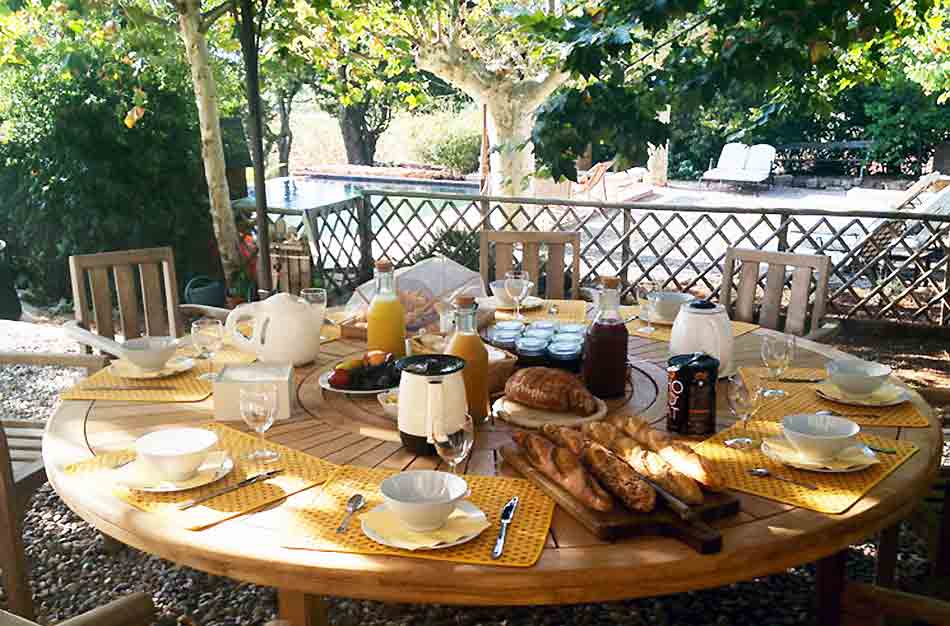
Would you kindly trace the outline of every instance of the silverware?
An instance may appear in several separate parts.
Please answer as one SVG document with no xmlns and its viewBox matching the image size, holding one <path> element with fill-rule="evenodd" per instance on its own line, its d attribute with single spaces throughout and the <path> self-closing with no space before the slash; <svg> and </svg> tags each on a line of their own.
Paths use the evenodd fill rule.
<svg viewBox="0 0 950 626">
<path fill-rule="evenodd" d="M 81 387 L 78 391 L 124 391 L 153 390 L 175 390 L 175 387 L 169 386 L 91 386 L 87 387 Z"/>
<path fill-rule="evenodd" d="M 824 377 L 816 378 L 807 378 L 785 377 L 777 378 L 778 382 L 791 383 L 817 383 L 822 382 L 826 379 Z"/>
<path fill-rule="evenodd" d="M 346 514 L 343 520 L 336 530 L 337 533 L 341 533 L 345 532 L 347 528 L 352 515 L 364 507 L 365 503 L 365 499 L 361 494 L 357 493 L 350 497 L 346 506 Z"/>
<path fill-rule="evenodd" d="M 183 503 L 178 506 L 178 511 L 183 511 L 217 497 L 256 483 L 262 481 L 272 478 L 285 471 L 282 469 L 276 469 L 247 478 L 232 486 L 217 490 L 199 498 L 188 501 Z"/>
<path fill-rule="evenodd" d="M 519 503 L 519 498 L 515 495 L 507 502 L 502 511 L 500 517 L 500 526 L 499 534 L 491 554 L 493 560 L 499 559 L 502 555 L 504 550 L 507 531 L 508 527 L 512 521 Z"/>
<path fill-rule="evenodd" d="M 752 468 L 748 470 L 748 474 L 758 477 L 770 477 L 785 482 L 798 485 L 812 490 L 816 490 L 819 488 L 813 484 L 801 482 L 774 474 L 766 468 Z"/>
<path fill-rule="evenodd" d="M 559 307 L 555 304 L 551 304 L 549 308 L 549 314 L 555 316 L 557 315 L 559 311 Z"/>
</svg>

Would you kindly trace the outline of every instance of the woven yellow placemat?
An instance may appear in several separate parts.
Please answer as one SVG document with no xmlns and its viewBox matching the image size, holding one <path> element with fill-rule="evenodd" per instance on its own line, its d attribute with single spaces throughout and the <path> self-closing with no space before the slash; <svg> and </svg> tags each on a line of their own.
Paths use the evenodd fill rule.
<svg viewBox="0 0 950 626">
<path fill-rule="evenodd" d="M 907 402 L 891 407 L 871 407 L 857 406 L 830 401 L 818 396 L 815 391 L 816 383 L 798 383 L 776 382 L 765 380 L 766 372 L 765 368 L 740 368 L 739 372 L 748 386 L 764 386 L 785 391 L 785 397 L 767 399 L 767 404 L 755 418 L 764 420 L 779 421 L 786 415 L 822 411 L 830 411 L 848 418 L 863 426 L 900 427 L 928 427 L 929 421 L 912 402 Z M 787 378 L 816 379 L 826 376 L 825 370 L 818 368 L 791 368 L 782 375 Z"/>
<path fill-rule="evenodd" d="M 339 534 L 334 531 L 344 516 L 346 500 L 355 492 L 362 493 L 367 499 L 367 511 L 382 503 L 378 484 L 397 471 L 343 466 L 326 485 L 313 492 L 313 500 L 294 511 L 295 522 L 284 536 L 283 545 L 288 548 L 321 550 L 361 554 L 398 555 L 416 558 L 464 563 L 524 567 L 532 566 L 541 555 L 549 530 L 555 503 L 540 491 L 534 484 L 524 479 L 465 475 L 472 492 L 470 501 L 484 511 L 492 525 L 472 541 L 455 547 L 428 551 L 411 551 L 392 548 L 375 543 L 361 531 L 359 520 L 355 520 L 347 532 Z M 506 502 L 514 495 L 519 496 L 519 504 L 513 523 L 509 526 L 505 550 L 500 560 L 491 560 L 491 552 L 499 531 L 499 515 Z"/>
<path fill-rule="evenodd" d="M 654 324 L 652 328 L 656 329 L 652 332 L 644 332 L 640 330 L 648 325 L 639 319 L 634 319 L 627 323 L 627 327 L 629 332 L 638 336 L 659 341 L 670 341 L 672 329 L 672 324 Z M 759 325 L 740 321 L 732 321 L 733 336 L 738 337 L 751 332 L 759 328 Z M 626 319 L 634 316 L 639 315 L 639 305 L 632 306 L 620 306 L 620 312 L 621 316 Z"/>
<path fill-rule="evenodd" d="M 245 459 L 246 454 L 260 447 L 258 438 L 222 424 L 211 423 L 199 426 L 217 432 L 219 439 L 218 449 L 227 451 L 234 463 L 234 469 L 224 478 L 205 486 L 185 491 L 172 493 L 150 493 L 131 490 L 115 485 L 112 472 L 115 465 L 133 459 L 135 455 L 131 450 L 109 452 L 66 467 L 65 474 L 77 480 L 84 480 L 91 489 L 108 489 L 117 497 L 140 510 L 161 515 L 171 524 L 193 530 L 200 530 L 279 501 L 293 494 L 325 482 L 338 467 L 334 464 L 278 444 L 268 443 L 267 447 L 280 453 L 280 457 L 274 462 L 263 464 Z M 235 484 L 246 478 L 273 469 L 285 469 L 284 473 L 271 479 L 241 488 L 180 512 L 177 507 L 181 504 Z"/>
<path fill-rule="evenodd" d="M 587 309 L 591 304 L 582 300 L 545 300 L 541 307 L 535 309 L 522 311 L 523 318 L 528 321 L 549 320 L 555 320 L 567 322 L 587 322 Z M 496 310 L 495 315 L 496 320 L 507 320 L 512 319 L 516 316 L 513 310 Z M 551 310 L 552 305 L 557 307 L 557 313 L 552 315 Z"/>
<path fill-rule="evenodd" d="M 897 449 L 897 454 L 878 454 L 881 462 L 861 471 L 845 473 L 823 473 L 800 470 L 786 466 L 770 459 L 759 450 L 738 450 L 725 446 L 723 442 L 731 437 L 747 435 L 757 439 L 780 436 L 781 425 L 771 422 L 754 420 L 749 422 L 747 432 L 738 424 L 698 444 L 694 450 L 710 461 L 729 488 L 823 513 L 838 514 L 847 510 L 877 484 L 919 450 L 915 445 L 907 442 L 879 437 L 866 433 L 859 433 L 859 439 L 872 446 Z M 768 477 L 756 477 L 749 474 L 748 469 L 765 467 L 777 475 L 817 486 L 817 491 Z"/>
</svg>

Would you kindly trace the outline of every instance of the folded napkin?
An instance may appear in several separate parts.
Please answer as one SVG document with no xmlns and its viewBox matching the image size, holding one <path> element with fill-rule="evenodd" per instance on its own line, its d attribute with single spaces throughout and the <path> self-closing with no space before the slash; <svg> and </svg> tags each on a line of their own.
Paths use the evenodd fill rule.
<svg viewBox="0 0 950 626">
<path fill-rule="evenodd" d="M 360 519 L 369 530 L 394 546 L 409 550 L 428 549 L 457 541 L 464 538 L 481 533 L 491 525 L 483 512 L 473 505 L 466 507 L 459 506 L 451 513 L 444 526 L 436 530 L 420 532 L 411 530 L 393 513 L 387 509 L 384 504 L 362 515 Z"/>
<path fill-rule="evenodd" d="M 813 467 L 817 469 L 844 470 L 861 465 L 877 464 L 881 462 L 877 455 L 863 443 L 858 444 L 841 450 L 835 458 L 821 461 L 805 457 L 784 437 L 772 437 L 764 439 L 764 445 L 768 447 L 768 451 L 763 450 L 767 456 L 774 456 L 776 460 L 792 462 L 802 466 Z"/>
<path fill-rule="evenodd" d="M 155 474 L 152 468 L 138 459 L 113 471 L 115 484 L 130 489 L 169 489 L 182 490 L 194 488 L 209 483 L 227 460 L 229 455 L 224 451 L 215 451 L 210 453 L 195 475 L 186 481 L 168 481 Z"/>
<path fill-rule="evenodd" d="M 859 401 L 864 404 L 876 405 L 888 404 L 898 399 L 903 392 L 903 389 L 897 385 L 885 383 L 876 389 L 870 394 L 864 395 L 848 393 L 833 383 L 829 382 L 823 382 L 817 386 L 817 390 L 829 397 L 850 400 Z"/>
</svg>

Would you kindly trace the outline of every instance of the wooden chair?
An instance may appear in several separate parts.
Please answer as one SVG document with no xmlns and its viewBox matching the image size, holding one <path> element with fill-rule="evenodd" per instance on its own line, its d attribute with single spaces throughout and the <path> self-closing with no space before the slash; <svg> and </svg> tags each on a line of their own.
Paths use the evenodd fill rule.
<svg viewBox="0 0 950 626">
<path fill-rule="evenodd" d="M 58 626 L 148 626 L 156 620 L 156 613 L 154 605 L 150 597 L 143 593 L 134 593 L 75 617 L 59 622 Z M 4 626 L 40 626 L 34 622 L 19 616 L 0 610 L 0 623 Z"/>
<path fill-rule="evenodd" d="M 494 247 L 495 267 L 495 278 L 501 280 L 511 270 L 514 261 L 513 252 L 515 244 L 521 244 L 523 248 L 522 266 L 537 287 L 541 273 L 540 247 L 546 245 L 548 253 L 546 264 L 546 282 L 545 297 L 549 299 L 560 299 L 564 297 L 565 250 L 567 243 L 573 246 L 571 269 L 571 299 L 578 299 L 580 292 L 580 232 L 497 231 L 483 230 L 480 234 L 480 272 L 487 289 L 490 282 L 490 248 Z"/>
<path fill-rule="evenodd" d="M 229 312 L 225 309 L 195 305 L 180 305 L 173 250 L 167 247 L 70 256 L 69 263 L 76 319 L 83 328 L 91 329 L 94 324 L 96 333 L 113 338 L 117 333 L 128 339 L 148 335 L 166 335 L 181 336 L 183 332 L 183 314 L 201 315 L 223 319 Z M 113 291 L 119 308 L 119 329 L 115 327 L 113 319 Z"/>
<path fill-rule="evenodd" d="M 837 325 L 822 325 L 827 303 L 828 285 L 831 261 L 829 257 L 822 255 L 806 255 L 734 248 L 730 247 L 726 252 L 720 296 L 720 300 L 726 307 L 731 319 L 757 323 L 766 328 L 782 330 L 782 317 L 780 312 L 785 291 L 787 268 L 793 267 L 790 298 L 784 320 L 784 332 L 815 340 L 828 339 L 837 329 Z M 767 264 L 763 301 L 759 307 L 757 321 L 755 299 L 760 279 L 760 265 Z M 741 262 L 735 305 L 732 300 L 733 281 L 737 261 Z M 813 276 L 815 281 L 814 299 L 809 313 Z"/>
<path fill-rule="evenodd" d="M 47 481 L 41 453 L 44 426 L 35 422 L 0 419 L 0 515 L 0 569 L 10 608 L 19 615 L 32 619 L 33 609 L 20 532 L 21 521 L 28 507 L 30 496 Z M 72 354 L 0 353 L 0 363 L 51 366 L 82 367 L 91 373 L 105 367 L 106 359 L 99 356 Z"/>
<path fill-rule="evenodd" d="M 950 603 L 923 595 L 913 594 L 875 585 L 848 581 L 845 585 L 842 597 L 842 626 L 874 626 L 884 623 L 884 618 L 901 618 L 913 620 L 914 624 L 929 624 L 933 626 L 944 626 L 950 623 Z"/>
</svg>

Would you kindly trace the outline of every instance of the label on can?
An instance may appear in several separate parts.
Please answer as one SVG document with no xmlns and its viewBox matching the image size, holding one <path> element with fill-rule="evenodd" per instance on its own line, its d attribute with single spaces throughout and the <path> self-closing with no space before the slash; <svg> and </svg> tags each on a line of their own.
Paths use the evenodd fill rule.
<svg viewBox="0 0 950 626">
<path fill-rule="evenodd" d="M 719 360 L 705 354 L 697 358 L 692 354 L 672 356 L 668 362 L 668 402 L 667 431 L 684 435 L 708 435 L 715 432 L 716 412 L 716 382 L 718 378 Z"/>
</svg>

